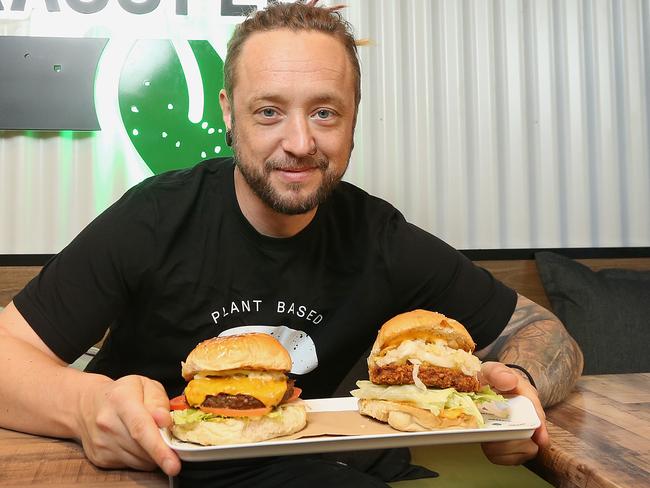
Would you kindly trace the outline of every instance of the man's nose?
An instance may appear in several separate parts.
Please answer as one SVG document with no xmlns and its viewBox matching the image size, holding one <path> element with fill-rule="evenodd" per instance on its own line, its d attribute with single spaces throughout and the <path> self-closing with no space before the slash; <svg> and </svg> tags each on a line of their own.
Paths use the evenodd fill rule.
<svg viewBox="0 0 650 488">
<path fill-rule="evenodd" d="M 284 151 L 291 154 L 296 157 L 304 157 L 308 155 L 314 155 L 316 151 L 316 143 L 308 119 L 302 116 L 293 116 L 286 125 L 282 147 Z"/>
</svg>

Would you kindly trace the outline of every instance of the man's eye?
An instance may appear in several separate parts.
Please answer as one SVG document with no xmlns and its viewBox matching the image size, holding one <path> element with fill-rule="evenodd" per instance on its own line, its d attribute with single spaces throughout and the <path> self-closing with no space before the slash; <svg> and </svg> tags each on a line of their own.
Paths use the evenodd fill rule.
<svg viewBox="0 0 650 488">
<path fill-rule="evenodd" d="M 332 116 L 332 112 L 329 110 L 325 109 L 321 109 L 316 112 L 316 116 L 320 119 L 326 119 L 331 117 Z"/>
<path fill-rule="evenodd" d="M 276 111 L 274 109 L 270 108 L 263 108 L 261 112 L 264 117 L 272 117 L 276 115 Z"/>
</svg>

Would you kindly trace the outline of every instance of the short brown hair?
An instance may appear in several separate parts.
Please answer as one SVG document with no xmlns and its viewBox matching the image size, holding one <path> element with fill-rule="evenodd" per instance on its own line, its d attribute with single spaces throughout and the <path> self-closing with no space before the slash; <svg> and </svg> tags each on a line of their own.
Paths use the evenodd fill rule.
<svg viewBox="0 0 650 488">
<path fill-rule="evenodd" d="M 294 3 L 270 3 L 266 9 L 252 12 L 247 19 L 236 27 L 234 33 L 227 46 L 227 54 L 224 66 L 224 88 L 229 100 L 233 102 L 232 94 L 236 79 L 236 64 L 244 43 L 253 33 L 283 29 L 288 29 L 294 31 L 315 31 L 328 34 L 340 40 L 344 46 L 353 67 L 356 79 L 355 88 L 355 104 L 358 108 L 361 95 L 361 74 L 356 43 L 351 25 L 336 11 L 343 6 L 325 7 L 316 6 L 317 0 L 310 0 L 307 4 L 301 0 Z"/>
</svg>

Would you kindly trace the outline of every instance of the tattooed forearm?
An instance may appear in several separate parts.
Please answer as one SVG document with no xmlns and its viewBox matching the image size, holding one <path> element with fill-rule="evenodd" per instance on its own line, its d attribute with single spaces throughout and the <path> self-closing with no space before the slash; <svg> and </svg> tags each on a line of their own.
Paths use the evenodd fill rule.
<svg viewBox="0 0 650 488">
<path fill-rule="evenodd" d="M 569 394 L 582 371 L 583 365 L 583 356 L 578 345 L 568 333 L 557 317 L 543 307 L 520 295 L 511 320 L 499 339 L 481 353 L 494 357 L 501 362 L 518 364 L 527 369 L 535 381 L 541 403 L 546 407 L 561 401 Z"/>
<path fill-rule="evenodd" d="M 559 321 L 550 311 L 521 295 L 518 295 L 518 299 L 516 307 L 510 320 L 497 339 L 489 345 L 481 350 L 476 352 L 477 356 L 484 360 L 499 361 L 498 354 L 503 350 L 505 343 L 509 341 L 513 334 L 523 327 L 537 321 L 552 320 Z"/>
</svg>

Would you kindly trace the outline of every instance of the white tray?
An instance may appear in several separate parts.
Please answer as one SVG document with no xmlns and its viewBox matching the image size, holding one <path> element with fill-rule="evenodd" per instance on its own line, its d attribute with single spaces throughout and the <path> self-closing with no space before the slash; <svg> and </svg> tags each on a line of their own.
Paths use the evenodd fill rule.
<svg viewBox="0 0 650 488">
<path fill-rule="evenodd" d="M 403 447 L 427 445 L 497 441 L 530 438 L 540 423 L 532 404 L 528 399 L 522 396 L 508 398 L 511 414 L 508 420 L 486 417 L 486 426 L 475 429 L 457 429 L 420 432 L 396 432 L 389 434 L 369 435 L 331 436 L 308 437 L 290 440 L 271 440 L 262 442 L 219 446 L 202 446 L 177 440 L 171 436 L 167 429 L 161 429 L 162 439 L 185 461 L 208 461 L 327 452 Z M 309 411 L 338 411 L 357 410 L 357 399 L 353 397 L 313 400 L 305 400 Z"/>
</svg>

